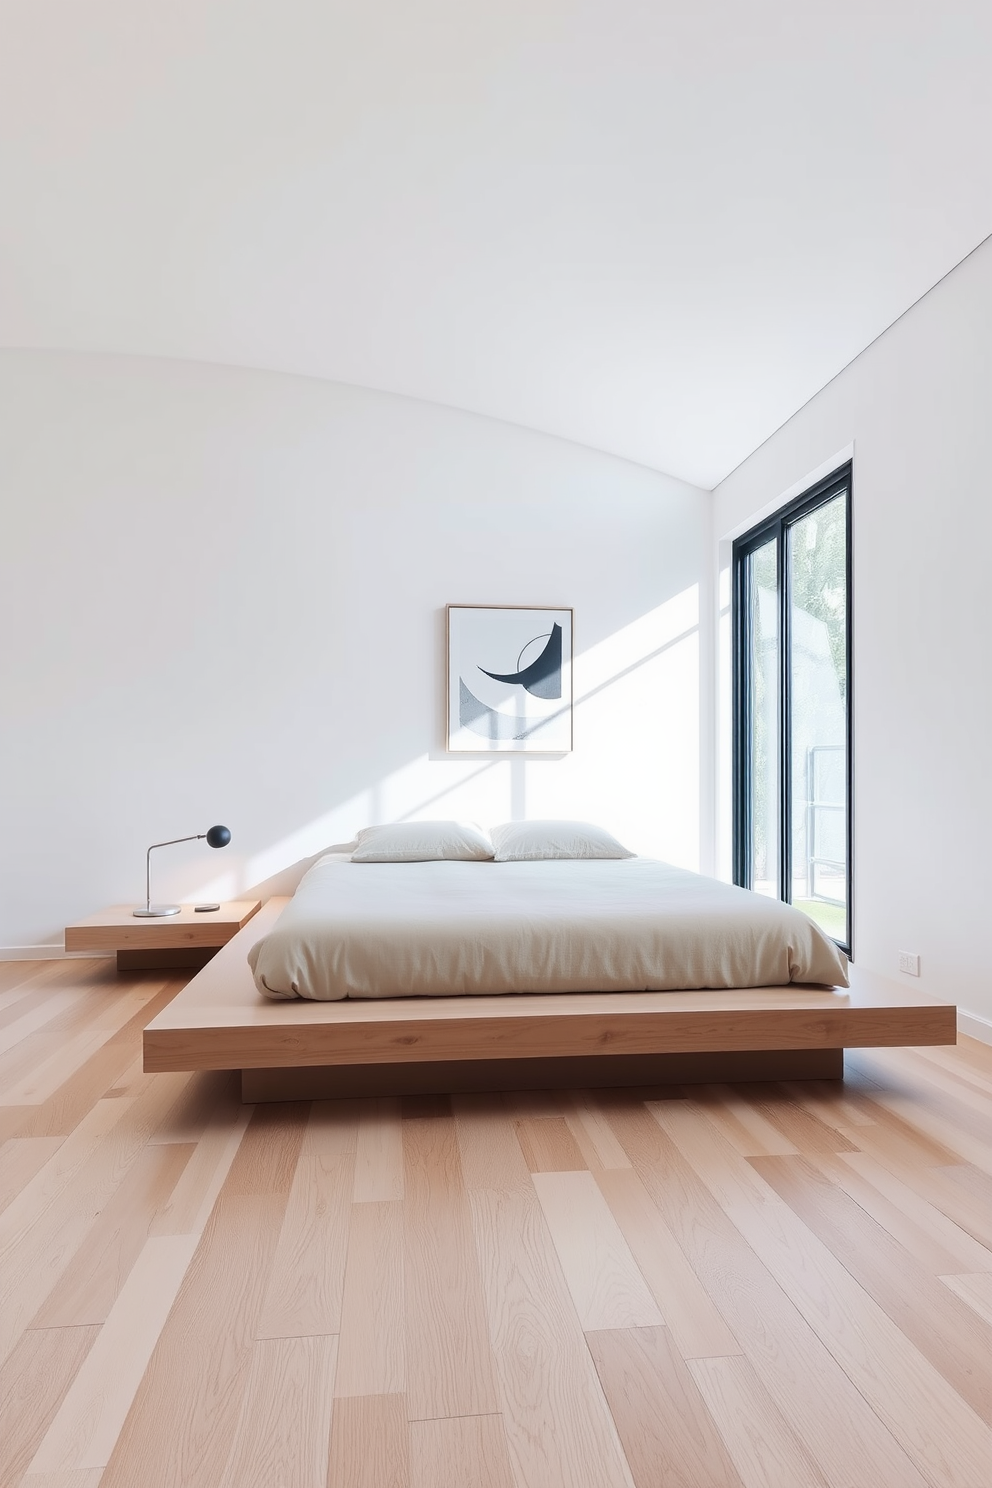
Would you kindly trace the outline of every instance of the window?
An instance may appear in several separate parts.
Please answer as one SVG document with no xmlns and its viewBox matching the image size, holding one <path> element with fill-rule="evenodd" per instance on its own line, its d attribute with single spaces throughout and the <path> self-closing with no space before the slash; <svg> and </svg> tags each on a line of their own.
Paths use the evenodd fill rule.
<svg viewBox="0 0 992 1488">
<path fill-rule="evenodd" d="M 849 464 L 737 540 L 733 550 L 734 744 L 734 876 L 737 883 L 801 907 L 849 953 L 851 948 L 851 468 Z"/>
</svg>

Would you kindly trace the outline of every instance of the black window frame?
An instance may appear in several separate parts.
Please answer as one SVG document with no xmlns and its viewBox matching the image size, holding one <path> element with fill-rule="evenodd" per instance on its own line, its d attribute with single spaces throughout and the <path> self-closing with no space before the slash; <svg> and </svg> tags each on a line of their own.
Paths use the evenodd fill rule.
<svg viewBox="0 0 992 1488">
<path fill-rule="evenodd" d="M 853 721 L 854 717 L 853 637 L 853 462 L 849 461 L 732 542 L 733 761 L 733 874 L 736 885 L 752 886 L 750 758 L 751 725 L 750 706 L 752 699 L 748 618 L 751 614 L 747 557 L 772 539 L 776 539 L 779 642 L 777 707 L 779 723 L 779 784 L 778 899 L 791 903 L 792 866 L 791 797 L 791 716 L 788 700 L 791 641 L 789 580 L 786 539 L 791 526 L 839 495 L 846 495 L 846 781 L 847 803 L 846 831 L 847 873 L 846 940 L 837 942 L 853 961 L 854 817 Z"/>
</svg>

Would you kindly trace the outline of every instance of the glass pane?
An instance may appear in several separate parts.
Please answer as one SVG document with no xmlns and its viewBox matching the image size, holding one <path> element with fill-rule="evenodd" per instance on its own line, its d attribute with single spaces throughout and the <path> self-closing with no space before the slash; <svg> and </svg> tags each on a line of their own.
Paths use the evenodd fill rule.
<svg viewBox="0 0 992 1488">
<path fill-rule="evenodd" d="M 790 675 L 792 800 L 790 818 L 793 903 L 812 917 L 825 931 L 839 941 L 847 942 L 847 686 L 846 497 L 843 493 L 788 528 L 791 644 Z"/>
<path fill-rule="evenodd" d="M 759 893 L 778 898 L 779 888 L 779 741 L 778 682 L 779 652 L 777 572 L 777 539 L 773 539 L 747 556 L 747 592 L 750 608 L 747 632 L 750 646 L 748 670 L 750 675 L 750 795 L 752 888 Z"/>
</svg>

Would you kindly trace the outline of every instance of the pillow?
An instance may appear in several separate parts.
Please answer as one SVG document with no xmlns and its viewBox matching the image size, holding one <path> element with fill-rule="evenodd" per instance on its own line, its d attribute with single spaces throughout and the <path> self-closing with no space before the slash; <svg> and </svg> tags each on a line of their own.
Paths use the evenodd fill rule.
<svg viewBox="0 0 992 1488">
<path fill-rule="evenodd" d="M 447 860 L 474 861 L 492 860 L 494 853 L 492 844 L 482 829 L 474 824 L 452 821 L 415 821 L 368 827 L 357 834 L 357 844 L 350 861 L 358 863 L 387 863 Z"/>
<path fill-rule="evenodd" d="M 497 862 L 526 861 L 553 859 L 623 859 L 635 856 L 603 829 L 591 823 L 565 820 L 545 820 L 507 823 L 490 829 Z"/>
</svg>

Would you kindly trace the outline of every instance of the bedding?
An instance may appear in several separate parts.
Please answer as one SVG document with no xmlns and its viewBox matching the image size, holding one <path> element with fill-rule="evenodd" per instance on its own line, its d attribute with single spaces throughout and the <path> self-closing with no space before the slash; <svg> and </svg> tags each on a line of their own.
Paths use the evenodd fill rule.
<svg viewBox="0 0 992 1488">
<path fill-rule="evenodd" d="M 377 863 L 446 860 L 480 861 L 493 859 L 494 849 L 488 836 L 476 824 L 453 821 L 424 821 L 399 823 L 365 828 L 357 834 L 355 850 L 351 854 L 351 862 Z"/>
<path fill-rule="evenodd" d="M 565 820 L 535 820 L 507 823 L 491 828 L 491 837 L 497 862 L 530 861 L 554 859 L 623 859 L 635 856 L 614 837 L 602 828 L 588 822 Z"/>
<path fill-rule="evenodd" d="M 848 986 L 847 961 L 833 942 L 802 912 L 778 902 L 652 859 L 357 864 L 332 853 L 312 866 L 271 932 L 253 946 L 248 957 L 258 991 L 271 998 L 323 1000 L 557 992 L 667 990 L 781 985 L 793 982 Z"/>
</svg>

